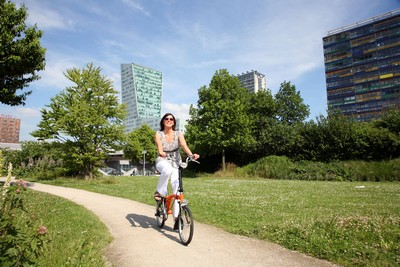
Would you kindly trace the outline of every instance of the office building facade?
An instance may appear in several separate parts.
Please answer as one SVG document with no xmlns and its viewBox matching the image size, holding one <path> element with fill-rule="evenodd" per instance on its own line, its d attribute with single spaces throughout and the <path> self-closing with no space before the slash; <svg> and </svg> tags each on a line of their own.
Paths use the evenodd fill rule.
<svg viewBox="0 0 400 267">
<path fill-rule="evenodd" d="M 338 29 L 329 32 L 323 39 L 323 43 L 328 106 L 338 109 L 346 116 L 359 121 L 369 121 L 377 118 L 391 108 L 400 108 L 400 8 L 390 12 Z"/>
<path fill-rule="evenodd" d="M 19 143 L 20 129 L 21 120 L 10 115 L 0 114 L 0 143 Z"/>
<path fill-rule="evenodd" d="M 254 93 L 258 92 L 260 90 L 265 90 L 266 88 L 266 79 L 265 75 L 258 72 L 258 71 L 253 70 L 251 71 L 247 71 L 246 73 L 238 74 L 237 76 L 241 82 L 244 87 L 250 91 L 248 92 Z"/>
<path fill-rule="evenodd" d="M 136 64 L 121 64 L 121 83 L 122 103 L 126 104 L 127 112 L 127 117 L 125 122 L 126 132 L 130 132 L 138 128 L 144 124 L 148 124 L 153 129 L 158 129 L 161 116 L 162 84 L 162 73 L 154 69 Z"/>
</svg>

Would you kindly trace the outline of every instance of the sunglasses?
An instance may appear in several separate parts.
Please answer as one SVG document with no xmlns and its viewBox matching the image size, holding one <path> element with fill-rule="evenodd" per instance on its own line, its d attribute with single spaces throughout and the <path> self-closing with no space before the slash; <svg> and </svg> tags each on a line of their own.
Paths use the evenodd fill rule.
<svg viewBox="0 0 400 267">
<path fill-rule="evenodd" d="M 174 121 L 174 118 L 170 117 L 166 117 L 165 119 L 164 117 L 164 121 Z"/>
</svg>

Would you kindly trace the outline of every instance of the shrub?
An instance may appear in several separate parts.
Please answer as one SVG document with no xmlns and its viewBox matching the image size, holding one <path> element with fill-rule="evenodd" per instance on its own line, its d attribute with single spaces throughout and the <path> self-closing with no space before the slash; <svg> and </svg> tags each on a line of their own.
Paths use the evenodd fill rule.
<svg viewBox="0 0 400 267">
<path fill-rule="evenodd" d="M 273 179 L 290 179 L 290 173 L 293 167 L 292 161 L 288 158 L 284 156 L 269 156 L 261 159 L 256 162 L 243 167 L 243 170 L 250 175 Z"/>
<path fill-rule="evenodd" d="M 26 190 L 26 183 L 22 180 L 18 180 L 15 185 L 11 185 L 11 179 L 12 163 L 9 164 L 7 179 L 0 191 L 1 195 L 0 200 L 0 261 L 3 266 L 26 266 L 33 265 L 42 253 L 47 241 L 45 235 L 47 233 L 47 229 L 44 225 L 35 226 L 34 221 L 28 215 L 26 210 L 24 209 L 22 193 Z"/>
<path fill-rule="evenodd" d="M 283 156 L 268 156 L 244 167 L 239 168 L 235 171 L 236 175 L 249 175 L 272 179 L 310 180 L 333 181 L 400 181 L 400 158 L 392 160 L 382 161 L 335 161 L 328 163 L 309 161 L 304 160 L 293 162 L 288 158 Z"/>
<path fill-rule="evenodd" d="M 226 169 L 225 171 L 223 170 L 222 169 L 214 173 L 214 176 L 217 177 L 234 177 L 236 172 L 237 166 L 235 164 L 231 163 L 227 163 L 226 165 Z"/>
</svg>

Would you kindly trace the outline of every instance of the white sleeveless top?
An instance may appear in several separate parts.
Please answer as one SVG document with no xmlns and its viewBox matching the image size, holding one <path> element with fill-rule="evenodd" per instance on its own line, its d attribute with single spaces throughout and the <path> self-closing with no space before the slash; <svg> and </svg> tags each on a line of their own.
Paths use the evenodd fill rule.
<svg viewBox="0 0 400 267">
<path fill-rule="evenodd" d="M 166 141 L 166 137 L 163 131 L 157 131 L 157 135 L 158 133 L 160 135 L 162 144 L 163 150 L 167 155 L 167 157 L 165 158 L 158 156 L 156 159 L 156 165 L 157 167 L 157 163 L 163 160 L 168 160 L 174 168 L 178 168 L 181 161 L 180 149 L 179 140 L 179 133 L 178 131 L 174 131 L 174 139 L 171 143 Z"/>
</svg>

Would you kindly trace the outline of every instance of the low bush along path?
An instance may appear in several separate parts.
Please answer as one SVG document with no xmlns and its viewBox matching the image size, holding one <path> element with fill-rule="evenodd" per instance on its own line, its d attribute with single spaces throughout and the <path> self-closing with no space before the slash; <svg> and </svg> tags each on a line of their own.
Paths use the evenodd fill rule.
<svg viewBox="0 0 400 267">
<path fill-rule="evenodd" d="M 97 215 L 102 222 L 106 225 L 114 238 L 114 240 L 107 249 L 106 256 L 108 263 L 118 267 L 127 266 L 155 266 L 159 265 L 168 266 L 292 266 L 334 266 L 334 264 L 307 256 L 284 248 L 272 243 L 231 234 L 210 226 L 195 222 L 195 230 L 192 242 L 187 246 L 181 245 L 178 232 L 173 230 L 173 221 L 170 217 L 162 229 L 158 228 L 154 217 L 155 207 L 126 199 L 104 195 L 83 190 L 33 183 L 29 183 L 29 187 L 35 190 L 48 193 L 62 197 L 83 206 Z"/>
</svg>

